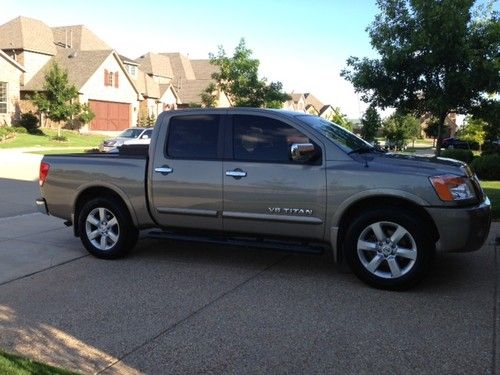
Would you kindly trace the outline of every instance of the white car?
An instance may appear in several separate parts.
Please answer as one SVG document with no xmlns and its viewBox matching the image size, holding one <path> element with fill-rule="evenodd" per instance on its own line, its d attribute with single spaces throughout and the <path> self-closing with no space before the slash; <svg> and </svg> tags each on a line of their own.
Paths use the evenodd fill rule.
<svg viewBox="0 0 500 375">
<path fill-rule="evenodd" d="M 153 128 L 147 128 L 133 127 L 125 130 L 116 137 L 112 139 L 106 140 L 101 144 L 99 148 L 101 152 L 108 152 L 116 150 L 116 148 L 121 146 L 125 144 L 127 145 L 132 144 L 150 144 L 151 137 L 153 132 Z"/>
</svg>

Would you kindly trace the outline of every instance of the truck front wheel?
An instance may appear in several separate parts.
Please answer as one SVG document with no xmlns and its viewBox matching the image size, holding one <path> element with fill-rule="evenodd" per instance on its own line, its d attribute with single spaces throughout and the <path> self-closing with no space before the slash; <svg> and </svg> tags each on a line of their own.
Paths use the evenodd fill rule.
<svg viewBox="0 0 500 375">
<path fill-rule="evenodd" d="M 382 208 L 374 209 L 360 215 L 350 226 L 346 234 L 344 245 L 345 258 L 353 272 L 362 280 L 369 284 L 378 288 L 396 290 L 406 289 L 414 285 L 422 279 L 431 266 L 435 249 L 429 235 L 425 230 L 426 226 L 419 222 L 418 217 L 403 209 Z"/>
<path fill-rule="evenodd" d="M 96 198 L 85 203 L 80 212 L 78 221 L 81 241 L 87 250 L 93 255 L 100 258 L 109 259 L 113 259 L 121 257 L 127 254 L 136 244 L 138 237 L 138 230 L 134 226 L 131 220 L 128 212 L 121 203 L 109 198 Z"/>
</svg>

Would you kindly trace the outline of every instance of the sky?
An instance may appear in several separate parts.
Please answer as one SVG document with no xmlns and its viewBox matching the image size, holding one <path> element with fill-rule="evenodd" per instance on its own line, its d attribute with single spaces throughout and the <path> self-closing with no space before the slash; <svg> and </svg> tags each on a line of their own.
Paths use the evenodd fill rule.
<svg viewBox="0 0 500 375">
<path fill-rule="evenodd" d="M 1 0 L 0 25 L 20 15 L 41 20 L 50 26 L 61 26 L 83 24 L 119 53 L 130 58 L 136 58 L 148 52 L 180 52 L 194 59 L 206 59 L 210 52 L 216 53 L 220 44 L 230 56 L 241 38 L 245 38 L 247 46 L 253 51 L 253 56 L 260 60 L 260 75 L 271 81 L 281 81 L 287 92 L 310 92 L 323 102 L 339 108 L 350 118 L 360 118 L 366 107 L 358 98 L 350 84 L 340 77 L 340 72 L 349 56 L 368 57 L 376 56 L 371 47 L 366 28 L 373 20 L 378 11 L 374 0 L 313 0 L 305 1 L 287 0 L 248 1 L 210 0 L 168 0 L 158 1 L 150 0 L 120 1 L 90 0 L 82 1 Z"/>
</svg>

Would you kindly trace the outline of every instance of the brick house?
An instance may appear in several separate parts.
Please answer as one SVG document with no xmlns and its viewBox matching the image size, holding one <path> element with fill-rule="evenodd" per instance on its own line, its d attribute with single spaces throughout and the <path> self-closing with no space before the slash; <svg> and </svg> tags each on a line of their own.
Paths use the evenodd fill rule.
<svg viewBox="0 0 500 375">
<path fill-rule="evenodd" d="M 18 17 L 0 26 L 0 49 L 23 68 L 19 82 L 19 99 L 18 106 L 23 113 L 34 109 L 27 97 L 37 91 L 42 91 L 45 75 L 55 61 L 68 72 L 69 81 L 78 88 L 80 103 L 88 103 L 96 116 L 90 125 L 88 130 L 109 131 L 121 130 L 137 123 L 139 101 L 142 97 L 117 54 L 103 41 L 83 25 L 62 26 L 51 28 L 41 21 L 26 17 Z"/>
<path fill-rule="evenodd" d="M 13 121 L 17 120 L 20 114 L 19 99 L 21 75 L 25 72 L 24 68 L 0 49 L 0 126 L 5 124 L 10 125 Z"/>
</svg>

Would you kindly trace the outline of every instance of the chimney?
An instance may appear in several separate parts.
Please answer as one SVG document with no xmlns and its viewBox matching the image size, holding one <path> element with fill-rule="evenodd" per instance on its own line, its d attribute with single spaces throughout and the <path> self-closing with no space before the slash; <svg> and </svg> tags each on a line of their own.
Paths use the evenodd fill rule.
<svg viewBox="0 0 500 375">
<path fill-rule="evenodd" d="M 72 44 L 73 40 L 73 31 L 74 30 L 70 29 L 70 46 L 68 47 L 73 48 L 73 42 Z"/>
</svg>

